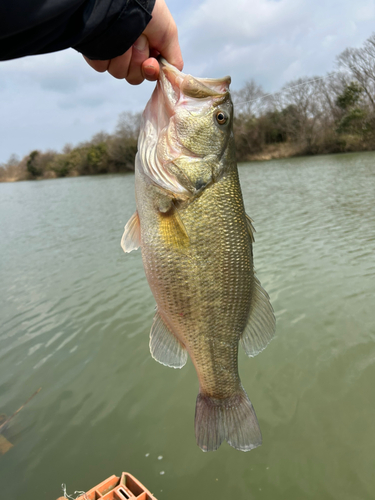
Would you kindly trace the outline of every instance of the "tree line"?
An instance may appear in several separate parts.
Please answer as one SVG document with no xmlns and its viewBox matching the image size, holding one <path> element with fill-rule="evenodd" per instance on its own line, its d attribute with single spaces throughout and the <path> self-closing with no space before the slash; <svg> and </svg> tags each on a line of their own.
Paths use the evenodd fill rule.
<svg viewBox="0 0 375 500">
<path fill-rule="evenodd" d="M 307 77 L 288 82 L 280 91 L 272 95 L 268 94 L 254 81 L 247 82 L 241 90 L 232 93 L 235 107 L 234 130 L 238 161 L 267 158 L 368 150 L 375 150 L 375 32 L 364 43 L 360 48 L 347 48 L 337 58 L 337 70 L 322 77 Z M 125 112 L 120 115 L 114 135 L 100 132 L 90 140 L 75 147 L 68 145 L 59 153 L 52 151 L 43 152 L 36 150 L 20 160 L 14 155 L 4 164 L 0 164 L 0 181 L 34 179 L 124 172 L 133 170 L 141 115 Z"/>
<path fill-rule="evenodd" d="M 12 155 L 8 162 L 0 165 L 0 180 L 11 180 L 44 179 L 71 176 L 126 172 L 134 169 L 134 159 L 137 149 L 137 141 L 140 123 L 140 113 L 123 112 L 119 117 L 117 126 L 114 134 L 109 134 L 102 132 L 98 133 L 89 141 L 81 143 L 76 146 L 66 145 L 61 153 L 50 150 L 45 152 L 35 150 L 19 161 L 17 157 Z"/>
<path fill-rule="evenodd" d="M 375 33 L 359 48 L 347 48 L 337 58 L 337 70 L 322 77 L 307 77 L 288 82 L 280 91 L 272 95 L 267 95 L 260 86 L 253 81 L 248 82 L 240 91 L 235 93 L 234 100 L 236 111 L 234 126 L 238 161 L 260 158 L 265 155 L 285 156 L 321 154 L 355 151 L 375 150 Z"/>
</svg>

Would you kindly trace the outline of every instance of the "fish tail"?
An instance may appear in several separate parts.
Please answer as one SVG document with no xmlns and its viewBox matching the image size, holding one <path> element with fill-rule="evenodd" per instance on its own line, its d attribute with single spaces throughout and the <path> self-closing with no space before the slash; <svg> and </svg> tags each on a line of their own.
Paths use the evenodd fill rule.
<svg viewBox="0 0 375 500">
<path fill-rule="evenodd" d="M 228 398 L 224 399 L 211 398 L 199 392 L 196 403 L 195 424 L 195 433 L 198 446 L 204 451 L 213 451 L 218 449 L 221 443 L 225 440 L 233 447 L 242 451 L 248 451 L 261 445 L 262 441 L 261 433 L 254 409 L 245 391 L 242 387 L 239 392 Z"/>
</svg>

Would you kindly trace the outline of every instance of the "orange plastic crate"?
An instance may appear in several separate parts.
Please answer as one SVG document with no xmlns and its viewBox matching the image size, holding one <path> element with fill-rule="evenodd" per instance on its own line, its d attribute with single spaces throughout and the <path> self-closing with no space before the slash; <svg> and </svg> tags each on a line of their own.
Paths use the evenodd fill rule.
<svg viewBox="0 0 375 500">
<path fill-rule="evenodd" d="M 83 495 L 79 496 L 76 500 L 126 500 L 130 499 L 145 500 L 157 500 L 135 477 L 128 473 L 123 472 L 120 477 L 113 475 L 107 479 L 91 489 Z"/>
</svg>

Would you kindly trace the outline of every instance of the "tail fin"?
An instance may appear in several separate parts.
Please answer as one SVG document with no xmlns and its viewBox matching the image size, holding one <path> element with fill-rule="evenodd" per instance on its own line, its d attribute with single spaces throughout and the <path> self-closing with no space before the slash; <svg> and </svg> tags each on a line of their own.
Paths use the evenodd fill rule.
<svg viewBox="0 0 375 500">
<path fill-rule="evenodd" d="M 213 451 L 218 449 L 221 443 L 225 440 L 233 447 L 242 451 L 248 451 L 261 445 L 262 441 L 261 433 L 254 409 L 245 391 L 242 388 L 241 391 L 226 399 L 214 399 L 199 393 L 197 397 L 195 419 L 195 433 L 198 446 L 204 451 Z"/>
</svg>

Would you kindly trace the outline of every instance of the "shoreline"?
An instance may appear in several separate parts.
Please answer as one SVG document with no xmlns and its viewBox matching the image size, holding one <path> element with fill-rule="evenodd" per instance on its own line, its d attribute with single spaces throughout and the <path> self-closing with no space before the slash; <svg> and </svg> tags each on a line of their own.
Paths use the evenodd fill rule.
<svg viewBox="0 0 375 500">
<path fill-rule="evenodd" d="M 350 147 L 350 144 L 346 147 L 336 147 L 331 148 L 327 147 L 315 147 L 313 148 L 306 145 L 304 146 L 287 143 L 282 143 L 278 144 L 271 144 L 265 147 L 259 152 L 248 154 L 245 159 L 242 159 L 237 162 L 268 161 L 278 159 L 294 158 L 298 157 L 307 156 L 311 157 L 314 156 L 356 153 L 372 152 L 375 151 L 375 147 L 369 146 L 365 143 L 354 145 L 357 147 Z"/>
<path fill-rule="evenodd" d="M 260 151 L 256 153 L 249 154 L 245 160 L 240 160 L 241 162 L 248 161 L 267 161 L 277 159 L 282 159 L 294 157 L 299 156 L 304 156 L 303 149 L 295 145 L 287 143 L 282 143 L 280 144 L 272 144 L 264 148 Z"/>
<path fill-rule="evenodd" d="M 279 144 L 271 144 L 265 147 L 260 151 L 247 155 L 245 158 L 237 160 L 237 164 L 251 162 L 263 162 L 280 159 L 294 158 L 306 156 L 314 156 L 356 153 L 373 152 L 375 149 L 367 147 L 343 150 L 325 151 L 325 150 L 313 152 L 308 150 L 308 148 L 288 143 L 281 143 Z M 12 174 L 8 177 L 4 176 L 0 178 L 0 183 L 9 183 L 27 181 L 33 181 L 59 179 L 64 178 L 83 177 L 91 175 L 125 174 L 134 173 L 133 168 L 119 172 L 104 172 L 96 174 L 79 174 L 76 170 L 72 170 L 67 176 L 58 176 L 54 171 L 47 171 L 44 176 L 36 177 L 32 177 L 25 172 L 19 176 Z"/>
</svg>

